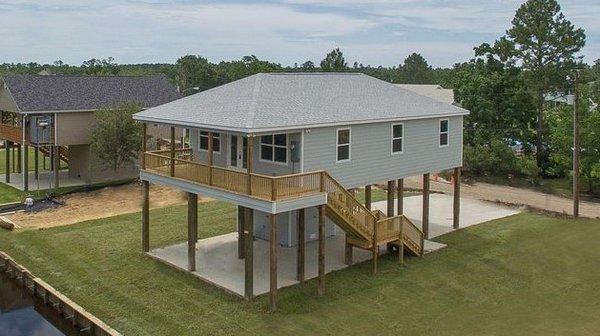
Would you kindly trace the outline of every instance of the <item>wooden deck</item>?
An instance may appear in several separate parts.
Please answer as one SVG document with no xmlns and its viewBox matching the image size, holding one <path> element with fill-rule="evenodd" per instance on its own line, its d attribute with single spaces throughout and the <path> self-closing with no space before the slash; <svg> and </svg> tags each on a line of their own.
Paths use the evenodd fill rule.
<svg viewBox="0 0 600 336">
<path fill-rule="evenodd" d="M 189 149 L 180 149 L 175 152 L 175 156 L 171 158 L 169 150 L 164 151 L 148 152 L 144 153 L 144 161 L 145 171 L 184 180 L 190 182 L 223 190 L 237 194 L 270 201 L 278 201 L 298 197 L 314 195 L 325 191 L 321 188 L 322 172 L 316 172 L 277 176 L 269 176 L 253 173 L 248 173 L 227 168 L 209 165 L 191 160 Z"/>
</svg>

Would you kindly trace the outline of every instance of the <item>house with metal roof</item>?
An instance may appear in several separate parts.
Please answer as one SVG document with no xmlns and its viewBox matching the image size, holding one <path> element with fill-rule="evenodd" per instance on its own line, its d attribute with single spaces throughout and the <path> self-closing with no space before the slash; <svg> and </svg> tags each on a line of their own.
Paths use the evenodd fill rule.
<svg viewBox="0 0 600 336">
<path fill-rule="evenodd" d="M 4 181 L 23 190 L 29 190 L 30 179 L 35 180 L 37 185 L 57 187 L 61 185 L 78 184 L 87 184 L 95 182 L 137 176 L 136 168 L 134 164 L 117 172 L 106 171 L 94 163 L 89 148 L 89 135 L 94 123 L 93 112 L 125 102 L 134 102 L 145 108 L 151 108 L 181 98 L 180 94 L 165 76 L 88 76 L 66 75 L 8 75 L 0 80 L 0 139 L 4 140 L 6 171 Z M 29 155 L 28 154 L 33 149 L 33 171 L 30 178 L 30 169 Z M 48 169 L 45 174 L 48 178 L 40 179 L 40 165 L 43 170 Z M 152 127 L 151 133 L 160 133 L 160 128 Z M 40 156 L 44 164 L 39 164 Z"/>
<path fill-rule="evenodd" d="M 429 173 L 452 169 L 457 182 L 462 164 L 463 140 L 463 117 L 470 112 L 459 107 L 360 73 L 261 73 L 137 113 L 133 118 L 147 125 L 159 123 L 172 128 L 185 127 L 190 131 L 190 148 L 145 152 L 141 159 L 140 178 L 143 186 L 142 237 L 143 251 L 249 299 L 256 294 L 269 292 L 271 309 L 276 308 L 277 288 L 317 276 L 319 293 L 323 293 L 325 272 L 338 267 L 331 264 L 333 256 L 325 256 L 327 237 L 345 236 L 342 251 L 343 263 L 352 264 L 364 250 L 372 257 L 374 274 L 377 269 L 377 260 L 381 246 L 396 250 L 402 260 L 405 250 L 421 256 L 429 230 Z M 198 194 L 233 203 L 238 206 L 237 256 L 245 261 L 239 281 L 222 282 L 223 277 L 210 273 L 225 266 L 200 264 L 212 260 L 206 255 L 208 247 L 197 248 L 198 215 L 197 198 Z M 185 191 L 189 198 L 188 237 L 187 248 L 182 245 L 150 251 L 149 183 L 168 185 Z M 418 227 L 403 215 L 403 178 L 422 174 L 424 183 L 422 224 Z M 371 208 L 371 185 L 387 182 L 387 214 Z M 283 248 L 294 248 L 297 252 L 294 276 L 289 278 L 289 265 L 278 264 L 278 255 L 291 253 Z M 317 243 L 318 270 L 305 269 L 306 245 Z M 268 242 L 268 258 L 253 257 L 259 247 Z M 455 192 L 454 225 L 459 225 L 459 192 Z M 353 190 L 365 187 L 365 202 L 355 197 Z M 258 282 L 263 280 L 268 271 L 268 286 Z M 186 262 L 177 261 L 177 256 L 187 255 Z"/>
</svg>

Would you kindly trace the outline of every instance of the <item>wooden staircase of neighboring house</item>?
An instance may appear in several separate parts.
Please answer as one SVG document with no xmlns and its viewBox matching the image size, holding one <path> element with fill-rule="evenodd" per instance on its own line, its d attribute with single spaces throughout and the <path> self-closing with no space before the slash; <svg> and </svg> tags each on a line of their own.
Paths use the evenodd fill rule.
<svg viewBox="0 0 600 336">
<path fill-rule="evenodd" d="M 417 256 L 421 256 L 423 252 L 424 238 L 423 232 L 412 223 L 406 216 L 402 215 L 387 218 L 384 213 L 379 210 L 370 211 L 350 192 L 328 174 L 324 172 L 324 190 L 328 193 L 326 209 L 326 214 L 335 224 L 346 232 L 347 243 L 360 248 L 377 251 L 379 245 L 388 243 L 400 247 L 405 247 Z"/>
<path fill-rule="evenodd" d="M 68 147 L 66 146 L 58 146 L 59 150 L 58 151 L 60 160 L 68 164 L 69 163 L 68 152 Z M 50 157 L 50 151 L 48 147 L 42 146 L 38 148 L 42 154 L 47 157 Z"/>
</svg>

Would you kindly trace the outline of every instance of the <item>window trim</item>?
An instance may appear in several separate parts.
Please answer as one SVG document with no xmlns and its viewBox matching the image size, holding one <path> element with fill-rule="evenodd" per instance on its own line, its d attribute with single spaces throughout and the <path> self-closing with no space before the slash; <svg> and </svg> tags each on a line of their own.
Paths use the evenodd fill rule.
<svg viewBox="0 0 600 336">
<path fill-rule="evenodd" d="M 391 140 L 390 141 L 390 147 L 391 155 L 399 155 L 404 153 L 404 137 L 405 139 L 404 132 L 405 130 L 403 121 L 402 123 L 393 123 L 391 124 L 390 135 Z M 394 127 L 399 125 L 403 126 L 402 127 L 402 135 L 403 136 L 394 138 Z M 397 152 L 394 152 L 394 148 L 393 146 L 394 140 L 398 140 L 396 139 L 401 139 L 401 150 Z"/>
<path fill-rule="evenodd" d="M 351 136 L 352 130 L 351 132 L 351 127 L 341 127 L 336 129 L 336 133 L 335 152 L 335 157 L 336 163 L 341 163 L 350 162 L 352 157 L 351 151 L 352 143 Z M 338 150 L 340 146 L 345 146 L 347 145 L 348 147 L 348 159 L 338 160 Z M 339 132 L 344 130 L 348 130 L 348 142 L 349 143 L 340 145 L 339 142 Z"/>
<path fill-rule="evenodd" d="M 208 153 L 210 151 L 207 149 L 202 149 L 201 146 L 201 139 L 202 137 L 206 137 L 208 142 L 208 135 L 205 136 L 201 133 L 204 132 L 213 133 L 213 142 L 215 138 L 215 134 L 218 134 L 219 146 L 219 150 L 217 151 L 213 149 L 213 154 L 220 154 L 223 143 L 221 140 L 221 132 L 215 132 L 202 130 L 198 130 L 198 149 L 200 152 L 204 152 Z"/>
<path fill-rule="evenodd" d="M 259 139 L 258 143 L 259 151 L 259 162 L 284 166 L 289 166 L 289 158 L 290 154 L 289 151 L 289 147 L 290 138 L 288 133 L 284 132 L 279 132 L 277 133 L 269 133 L 257 135 Z M 284 148 L 284 146 L 279 145 L 275 145 L 274 140 L 275 135 L 279 135 L 284 134 L 286 137 L 286 143 L 285 147 L 286 153 L 286 162 L 275 161 L 275 148 Z M 264 136 L 269 136 L 269 135 L 273 137 L 273 144 L 264 144 L 267 146 L 271 146 L 273 152 L 272 154 L 273 160 L 267 160 L 262 158 L 262 145 L 263 147 L 262 138 Z"/>
<path fill-rule="evenodd" d="M 439 119 L 438 126 L 438 144 L 440 148 L 447 147 L 449 146 L 450 140 L 449 136 L 450 132 L 449 133 L 450 130 L 449 125 L 450 127 L 449 119 L 447 118 L 442 118 L 444 119 Z M 443 121 L 446 121 L 447 123 L 447 130 L 446 132 L 442 132 L 442 130 L 441 126 Z M 446 134 L 447 141 L 445 145 L 444 146 L 441 142 L 441 136 L 442 134 Z"/>
</svg>

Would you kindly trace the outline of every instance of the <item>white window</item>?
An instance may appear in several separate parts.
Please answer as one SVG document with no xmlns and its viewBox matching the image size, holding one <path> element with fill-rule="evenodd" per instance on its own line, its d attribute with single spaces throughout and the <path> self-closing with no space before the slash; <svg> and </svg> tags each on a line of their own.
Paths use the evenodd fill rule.
<svg viewBox="0 0 600 336">
<path fill-rule="evenodd" d="M 280 134 L 264 135 L 260 137 L 260 160 L 265 161 L 283 164 L 287 164 L 288 160 L 287 139 L 287 134 L 284 133 Z"/>
<path fill-rule="evenodd" d="M 449 120 L 447 119 L 441 119 L 439 123 L 439 146 L 442 147 L 448 146 L 449 142 Z"/>
<path fill-rule="evenodd" d="M 208 151 L 209 137 L 209 132 L 207 131 L 200 131 L 199 142 L 199 144 L 200 150 L 207 151 Z M 212 132 L 213 144 L 213 152 L 216 153 L 220 153 L 220 133 L 218 133 Z"/>
<path fill-rule="evenodd" d="M 403 126 L 402 122 L 397 124 L 392 124 L 391 135 L 391 153 L 394 154 L 399 154 L 403 152 Z"/>
<path fill-rule="evenodd" d="M 336 144 L 336 162 L 341 162 L 350 161 L 351 157 L 351 133 L 350 128 L 343 128 L 337 130 Z"/>
</svg>

